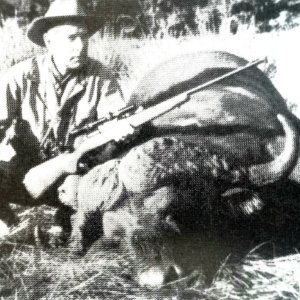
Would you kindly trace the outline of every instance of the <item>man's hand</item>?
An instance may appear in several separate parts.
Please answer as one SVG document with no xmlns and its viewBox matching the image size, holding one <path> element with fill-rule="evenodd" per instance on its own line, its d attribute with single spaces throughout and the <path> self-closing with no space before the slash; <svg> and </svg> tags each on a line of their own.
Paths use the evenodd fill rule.
<svg viewBox="0 0 300 300">
<path fill-rule="evenodd" d="M 134 126 L 133 128 L 128 122 L 124 122 L 124 123 L 120 125 L 123 125 L 116 128 L 113 134 L 114 139 L 116 142 L 125 140 L 128 136 L 133 135 L 135 132 Z"/>
<path fill-rule="evenodd" d="M 101 129 L 101 133 L 86 139 L 71 153 L 64 153 L 37 166 L 31 169 L 25 176 L 23 183 L 32 197 L 36 199 L 43 195 L 57 180 L 64 176 L 72 174 L 76 174 L 79 160 L 85 153 L 111 141 L 119 141 L 123 140 L 128 136 L 133 134 L 136 130 L 125 120 L 116 120 L 116 122 L 112 121 L 105 124 Z"/>
<path fill-rule="evenodd" d="M 122 141 L 127 137 L 135 133 L 135 128 L 126 120 L 114 120 L 109 122 L 108 122 L 101 126 L 101 134 L 106 134 L 106 135 L 111 137 L 112 139 L 113 140 L 117 142 Z"/>
<path fill-rule="evenodd" d="M 78 163 L 80 157 L 77 156 L 76 153 L 65 153 L 61 155 L 63 158 L 62 164 L 62 168 L 64 173 L 63 175 L 68 175 L 75 174 L 77 173 Z"/>
<path fill-rule="evenodd" d="M 126 121 L 128 120 L 113 120 L 104 124 L 99 127 L 99 131 L 96 130 L 86 135 L 81 135 L 75 138 L 74 143 L 74 149 L 79 148 L 81 144 L 83 144 L 90 138 L 96 135 L 100 135 L 98 140 L 100 140 L 100 138 L 106 139 L 108 141 L 113 141 L 117 142 L 125 140 L 128 136 L 132 135 L 135 133 L 139 132 L 139 128 L 134 128 L 131 124 Z"/>
</svg>

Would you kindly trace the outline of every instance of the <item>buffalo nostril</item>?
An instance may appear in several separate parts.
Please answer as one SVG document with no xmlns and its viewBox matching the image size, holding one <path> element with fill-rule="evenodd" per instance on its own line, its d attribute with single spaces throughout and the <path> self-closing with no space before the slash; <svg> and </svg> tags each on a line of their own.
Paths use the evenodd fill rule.
<svg viewBox="0 0 300 300">
<path fill-rule="evenodd" d="M 158 288 L 162 286 L 164 284 L 165 280 L 164 281 L 165 277 L 164 271 L 161 268 L 157 267 L 153 267 L 139 274 L 138 279 L 138 281 L 141 286 L 144 286 L 152 288 Z"/>
<path fill-rule="evenodd" d="M 145 286 L 151 288 L 159 288 L 165 284 L 179 279 L 181 274 L 180 269 L 175 266 L 171 266 L 166 270 L 165 271 L 163 267 L 155 266 L 139 274 L 138 279 L 138 281 L 141 286 Z"/>
</svg>

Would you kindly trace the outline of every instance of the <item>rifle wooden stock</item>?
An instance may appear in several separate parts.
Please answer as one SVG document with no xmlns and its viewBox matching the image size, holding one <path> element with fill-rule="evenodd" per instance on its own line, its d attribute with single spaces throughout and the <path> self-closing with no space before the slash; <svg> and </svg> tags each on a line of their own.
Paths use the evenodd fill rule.
<svg viewBox="0 0 300 300">
<path fill-rule="evenodd" d="M 124 131 L 123 129 L 129 126 L 136 128 L 155 119 L 181 105 L 189 101 L 191 95 L 210 86 L 234 75 L 242 71 L 266 61 L 265 59 L 251 62 L 244 66 L 236 69 L 210 81 L 182 93 L 160 103 L 143 110 L 123 119 L 114 119 L 100 126 L 98 130 L 95 130 L 93 135 L 88 135 L 86 139 L 71 153 L 64 153 L 33 168 L 27 173 L 23 182 L 29 192 L 34 198 L 38 198 L 53 184 L 61 177 L 70 174 L 76 173 L 77 165 L 78 161 L 83 155 L 92 150 L 113 141 L 118 141 L 125 137 L 119 134 Z"/>
</svg>

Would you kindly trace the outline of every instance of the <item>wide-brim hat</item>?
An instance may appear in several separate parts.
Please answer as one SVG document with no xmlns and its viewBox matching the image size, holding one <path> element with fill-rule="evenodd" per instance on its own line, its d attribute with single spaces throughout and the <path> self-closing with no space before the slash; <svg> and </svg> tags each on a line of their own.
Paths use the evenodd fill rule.
<svg viewBox="0 0 300 300">
<path fill-rule="evenodd" d="M 77 0 L 56 0 L 51 3 L 49 8 L 45 16 L 35 19 L 31 24 L 28 29 L 27 34 L 28 38 L 34 43 L 40 46 L 44 47 L 45 45 L 43 35 L 50 29 L 56 26 L 65 24 L 71 22 L 78 22 L 86 24 L 88 31 L 90 35 L 94 34 L 103 24 L 104 20 L 98 17 L 92 15 L 88 15 L 85 10 L 80 4 Z"/>
</svg>

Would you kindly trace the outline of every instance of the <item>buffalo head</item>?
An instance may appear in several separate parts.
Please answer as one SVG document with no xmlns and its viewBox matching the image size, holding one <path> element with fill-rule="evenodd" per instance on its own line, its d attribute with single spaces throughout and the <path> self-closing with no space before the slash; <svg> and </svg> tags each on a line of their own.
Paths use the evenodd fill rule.
<svg viewBox="0 0 300 300">
<path fill-rule="evenodd" d="M 128 249 L 134 253 L 137 264 L 137 274 L 138 280 L 142 285 L 159 286 L 171 279 L 177 278 L 187 273 L 198 263 L 207 275 L 218 258 L 230 253 L 225 232 L 222 227 L 224 220 L 232 222 L 245 218 L 249 218 L 263 208 L 264 203 L 259 194 L 259 189 L 280 181 L 287 177 L 296 164 L 298 149 L 298 141 L 296 128 L 290 120 L 280 115 L 278 118 L 286 135 L 284 148 L 280 155 L 270 162 L 237 168 L 229 165 L 225 158 L 206 149 L 190 145 L 175 138 L 166 137 L 153 139 L 131 150 L 120 162 L 118 169 L 119 179 L 123 185 L 127 200 L 114 209 L 105 213 L 103 219 L 103 230 L 106 237 L 122 240 Z"/>
</svg>

